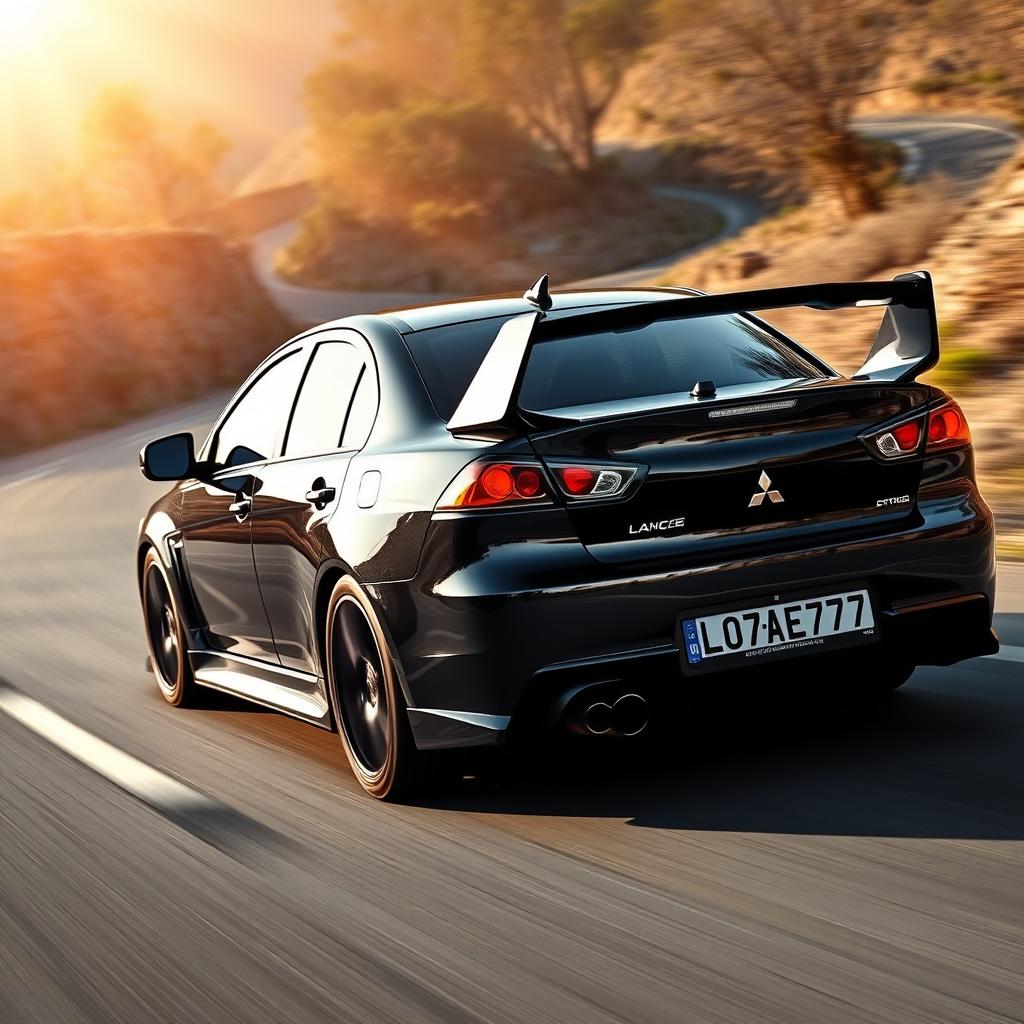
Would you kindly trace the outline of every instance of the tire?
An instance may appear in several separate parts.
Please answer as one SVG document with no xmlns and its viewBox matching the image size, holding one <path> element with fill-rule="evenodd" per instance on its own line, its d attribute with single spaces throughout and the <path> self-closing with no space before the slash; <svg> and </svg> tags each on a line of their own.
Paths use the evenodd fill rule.
<svg viewBox="0 0 1024 1024">
<path fill-rule="evenodd" d="M 382 629 L 368 598 L 351 578 L 345 577 L 336 584 L 327 607 L 325 622 L 325 670 L 329 700 L 343 748 L 358 782 L 368 794 L 378 799 L 396 801 L 406 798 L 424 786 L 425 757 L 416 749 L 395 664 Z"/>
<path fill-rule="evenodd" d="M 193 678 L 187 655 L 187 634 L 165 571 L 154 550 L 150 548 L 147 552 L 141 574 L 141 593 L 151 667 L 161 695 L 168 704 L 181 707 L 199 705 L 198 687 Z"/>
</svg>

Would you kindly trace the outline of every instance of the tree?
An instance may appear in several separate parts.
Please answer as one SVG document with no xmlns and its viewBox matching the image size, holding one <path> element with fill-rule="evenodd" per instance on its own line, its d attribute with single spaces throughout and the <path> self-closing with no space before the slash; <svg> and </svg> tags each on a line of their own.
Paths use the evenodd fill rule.
<svg viewBox="0 0 1024 1024">
<path fill-rule="evenodd" d="M 321 178 L 321 195 L 332 208 L 354 211 L 362 223 L 375 223 L 431 235 L 501 219 L 514 186 L 536 172 L 531 145 L 501 113 L 480 101 L 445 102 L 427 99 L 405 102 L 394 108 L 341 116 L 336 131 L 330 131 L 321 108 L 321 129 L 315 138 Z"/>
<path fill-rule="evenodd" d="M 512 122 L 552 151 L 565 169 L 578 178 L 592 177 L 597 165 L 594 137 L 597 123 L 621 85 L 625 71 L 637 57 L 644 42 L 644 16 L 650 0 L 338 0 L 346 29 L 338 37 L 340 54 L 315 71 L 307 83 L 307 102 L 316 132 L 328 149 L 332 144 L 323 129 L 336 130 L 343 115 L 377 114 L 411 104 L 487 104 L 505 124 Z M 491 171 L 502 173 L 495 159 Z"/>
<path fill-rule="evenodd" d="M 574 176 L 585 179 L 593 176 L 597 163 L 595 133 L 598 122 L 619 89 L 626 71 L 637 58 L 646 39 L 644 29 L 647 4 L 638 0 L 464 0 L 461 52 L 470 82 L 553 149 L 566 169 Z"/>
<path fill-rule="evenodd" d="M 893 26 L 891 7 L 877 0 L 837 0 L 831 4 L 815 0 L 714 0 L 698 4 L 693 0 L 662 0 L 659 6 L 664 24 L 703 22 L 709 27 L 696 44 L 692 32 L 677 35 L 680 50 L 691 64 L 703 68 L 727 100 L 726 110 L 745 133 L 753 132 L 768 145 L 792 147 L 812 176 L 823 179 L 834 189 L 846 215 L 851 218 L 880 208 L 880 197 L 872 179 L 870 163 L 851 123 L 856 105 L 875 74 L 885 54 Z"/>
<path fill-rule="evenodd" d="M 141 223 L 178 224 L 202 221 L 219 195 L 213 174 L 229 144 L 218 131 L 206 122 L 197 122 L 179 137 L 174 137 L 151 109 L 144 96 L 132 86 L 106 88 L 87 111 L 80 128 L 79 155 L 80 169 L 87 177 L 92 207 L 99 219 L 114 223 Z"/>
<path fill-rule="evenodd" d="M 310 115 L 320 203 L 333 212 L 315 219 L 318 225 L 342 226 L 356 222 L 388 225 L 398 233 L 410 229 L 421 235 L 451 234 L 508 220 L 513 193 L 529 196 L 540 168 L 534 142 L 499 106 L 468 86 L 459 59 L 465 0 L 434 4 L 415 0 L 340 0 L 347 30 L 339 37 L 340 53 L 322 65 L 307 79 L 305 99 Z"/>
<path fill-rule="evenodd" d="M 451 99 L 467 98 L 460 91 L 458 51 L 462 11 L 466 0 L 336 0 L 345 28 L 335 37 L 343 60 L 364 72 L 371 72 L 378 82 L 386 79 L 404 96 L 430 96 Z"/>
</svg>

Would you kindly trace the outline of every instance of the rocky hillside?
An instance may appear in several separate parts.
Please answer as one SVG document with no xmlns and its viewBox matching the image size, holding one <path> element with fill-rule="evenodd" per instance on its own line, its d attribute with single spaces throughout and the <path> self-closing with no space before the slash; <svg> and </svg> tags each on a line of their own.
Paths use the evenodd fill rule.
<svg viewBox="0 0 1024 1024">
<path fill-rule="evenodd" d="M 901 27 L 892 34 L 871 83 L 864 89 L 857 109 L 860 114 L 961 111 L 986 112 L 1011 121 L 1020 119 L 1024 97 L 1024 72 L 1020 58 L 1024 43 L 1024 6 L 992 0 L 959 0 L 955 3 L 919 2 L 915 15 L 904 9 Z M 670 37 L 649 48 L 644 59 L 629 69 L 623 86 L 602 118 L 599 135 L 607 142 L 677 143 L 683 139 L 695 146 L 712 149 L 722 139 L 721 118 L 738 89 L 740 97 L 749 86 L 731 67 L 703 73 L 694 68 L 688 52 L 700 49 L 702 26 L 699 20 L 686 25 L 676 38 Z M 729 149 L 740 155 L 744 150 L 744 138 L 726 130 Z"/>
<path fill-rule="evenodd" d="M 1024 9 L 1020 4 L 987 0 L 959 0 L 955 3 L 933 2 L 920 7 L 919 12 L 891 41 L 891 48 L 880 65 L 873 88 L 862 98 L 862 112 L 905 112 L 909 110 L 986 112 L 1019 121 L 1024 100 L 1024 75 L 1021 71 L 1020 53 L 1024 42 Z"/>
<path fill-rule="evenodd" d="M 940 243 L 950 224 L 956 222 L 962 208 L 941 182 L 929 182 L 902 190 L 887 209 L 850 223 L 843 219 L 834 205 L 823 199 L 764 219 L 721 245 L 680 262 L 665 275 L 662 283 L 692 286 L 709 292 L 780 286 L 801 282 L 855 280 L 886 276 L 925 265 L 933 248 Z M 806 338 L 837 370 L 855 372 L 868 348 L 878 318 L 862 310 L 830 312 L 795 310 L 773 313 L 771 319 L 798 338 Z"/>
<path fill-rule="evenodd" d="M 273 346 L 294 331 L 253 277 L 245 250 L 226 246 L 219 237 L 202 231 L 71 232 L 51 235 L 10 237 L 0 242 L 0 451 L 8 452 L 70 434 L 105 426 L 123 417 L 188 398 L 216 386 L 233 382 Z"/>
<path fill-rule="evenodd" d="M 809 206 L 760 223 L 724 245 L 679 264 L 665 276 L 664 283 L 687 284 L 713 291 L 762 287 L 800 281 L 884 278 L 912 269 L 927 268 L 935 279 L 942 345 L 942 360 L 929 379 L 955 394 L 968 415 L 979 456 L 979 470 L 986 494 L 1001 515 L 1003 554 L 1024 556 L 1024 323 L 1020 317 L 1024 302 L 1024 156 L 1023 149 L 965 209 L 958 209 L 936 184 L 921 185 L 893 208 L 849 226 L 830 219 L 829 212 Z M 874 319 L 859 310 L 824 313 L 802 310 L 773 313 L 769 319 L 807 343 L 838 368 L 848 373 L 857 368 L 873 333 Z"/>
<path fill-rule="evenodd" d="M 981 470 L 996 500 L 1020 514 L 1024 495 L 1024 323 L 1020 314 L 1024 304 L 1024 150 L 1020 152 L 929 255 L 927 264 L 937 279 L 944 356 L 934 376 L 937 382 L 958 394 L 967 413 L 981 452 Z M 1024 554 L 1024 516 L 1020 517 L 1022 550 Z"/>
</svg>

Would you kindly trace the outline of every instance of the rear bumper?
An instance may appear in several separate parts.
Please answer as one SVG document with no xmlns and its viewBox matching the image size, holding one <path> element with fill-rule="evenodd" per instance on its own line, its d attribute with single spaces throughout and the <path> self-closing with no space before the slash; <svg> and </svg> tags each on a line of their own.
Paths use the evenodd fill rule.
<svg viewBox="0 0 1024 1024">
<path fill-rule="evenodd" d="M 451 522 L 429 535 L 419 577 L 410 583 L 374 587 L 403 668 L 412 725 L 420 746 L 462 746 L 500 742 L 508 726 L 532 708 L 554 705 L 568 689 L 593 681 L 665 676 L 684 688 L 675 629 L 680 616 L 728 603 L 757 605 L 782 595 L 828 586 L 870 585 L 883 642 L 873 649 L 918 664 L 949 664 L 998 649 L 991 626 L 995 584 L 993 516 L 974 488 L 967 493 L 921 502 L 917 524 L 895 533 L 705 566 L 638 575 L 596 562 L 575 539 L 504 543 L 476 551 L 468 540 L 461 567 L 442 575 L 428 571 L 433 563 L 452 565 Z M 440 557 L 431 558 L 431 543 L 445 545 Z"/>
</svg>

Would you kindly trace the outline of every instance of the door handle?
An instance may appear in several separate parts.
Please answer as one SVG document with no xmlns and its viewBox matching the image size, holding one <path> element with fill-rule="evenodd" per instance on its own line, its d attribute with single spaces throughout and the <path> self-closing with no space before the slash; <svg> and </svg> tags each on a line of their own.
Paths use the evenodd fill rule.
<svg viewBox="0 0 1024 1024">
<path fill-rule="evenodd" d="M 319 510 L 335 499 L 336 493 L 335 488 L 327 486 L 315 487 L 307 492 L 305 496 L 306 500 L 315 506 Z"/>
<path fill-rule="evenodd" d="M 252 499 L 245 497 L 236 500 L 229 505 L 229 511 L 235 515 L 236 519 L 240 522 L 244 521 L 249 515 L 252 509 Z"/>
</svg>

